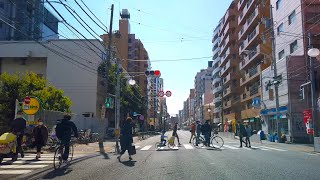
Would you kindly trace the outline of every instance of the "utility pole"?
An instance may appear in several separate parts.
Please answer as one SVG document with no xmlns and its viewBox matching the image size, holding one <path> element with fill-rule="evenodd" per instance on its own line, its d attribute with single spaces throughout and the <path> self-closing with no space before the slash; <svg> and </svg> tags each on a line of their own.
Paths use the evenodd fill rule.
<svg viewBox="0 0 320 180">
<path fill-rule="evenodd" d="M 311 90 L 311 94 L 312 112 L 312 116 L 314 132 L 314 137 L 318 137 L 319 135 L 317 121 L 318 120 L 317 113 L 317 108 L 316 85 L 316 81 L 314 71 L 314 58 L 310 56 L 309 55 L 310 63 L 310 74 Z M 312 47 L 312 36 L 310 32 L 308 35 L 309 45 L 310 50 Z"/>
<path fill-rule="evenodd" d="M 116 119 L 115 128 L 119 133 L 120 113 L 120 89 L 121 91 L 120 82 L 121 69 L 120 66 L 120 60 L 121 59 L 117 58 L 117 63 L 116 61 L 117 69 L 117 77 L 116 94 Z M 120 153 L 119 142 L 119 134 L 118 132 L 115 136 L 116 140 L 116 153 L 118 154 Z"/>
<path fill-rule="evenodd" d="M 112 3 L 111 10 L 111 15 L 109 31 L 109 37 L 107 53 L 106 66 L 105 68 L 106 82 L 105 86 L 107 94 L 108 94 L 108 74 L 111 58 L 111 50 L 112 36 L 112 32 L 113 16 L 114 6 Z M 102 136 L 100 136 L 99 145 L 100 152 L 104 152 L 104 146 L 103 144 L 106 131 L 105 126 L 108 121 L 108 117 L 106 115 L 106 122 L 103 123 L 103 125 L 102 130 L 103 128 Z"/>
<path fill-rule="evenodd" d="M 280 134 L 279 110 L 279 97 L 278 86 L 279 82 L 277 72 L 276 54 L 276 50 L 275 37 L 274 28 L 273 11 L 273 7 L 274 6 L 270 5 L 270 12 L 271 20 L 270 18 L 271 31 L 272 49 L 272 59 L 274 74 L 274 83 L 275 92 L 276 108 L 276 112 L 277 134 L 279 138 L 280 136 L 279 132 Z"/>
</svg>

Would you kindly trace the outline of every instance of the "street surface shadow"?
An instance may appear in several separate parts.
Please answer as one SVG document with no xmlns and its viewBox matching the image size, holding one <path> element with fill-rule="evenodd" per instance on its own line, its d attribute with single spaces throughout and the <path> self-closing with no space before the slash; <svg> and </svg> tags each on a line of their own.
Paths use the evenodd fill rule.
<svg viewBox="0 0 320 180">
<path fill-rule="evenodd" d="M 219 151 L 223 151 L 221 149 L 210 147 L 212 148 L 205 148 L 208 150 Z"/>
<path fill-rule="evenodd" d="M 100 152 L 100 154 L 104 156 L 104 159 L 110 159 L 109 155 L 105 152 Z"/>
<path fill-rule="evenodd" d="M 121 161 L 122 164 L 126 166 L 131 167 L 135 166 L 135 163 L 138 161 L 127 160 L 129 161 Z"/>
<path fill-rule="evenodd" d="M 178 151 L 180 149 L 158 149 L 155 151 Z"/>
<path fill-rule="evenodd" d="M 68 164 L 67 166 L 65 166 L 61 168 L 54 171 L 52 171 L 47 174 L 42 178 L 45 179 L 52 179 L 58 177 L 63 176 L 70 173 L 71 171 L 72 173 L 72 169 L 71 169 Z"/>
</svg>

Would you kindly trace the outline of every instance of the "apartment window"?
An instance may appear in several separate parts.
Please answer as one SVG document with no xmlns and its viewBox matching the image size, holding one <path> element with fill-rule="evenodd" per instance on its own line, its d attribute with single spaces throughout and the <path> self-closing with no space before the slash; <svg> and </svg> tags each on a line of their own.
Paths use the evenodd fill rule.
<svg viewBox="0 0 320 180">
<path fill-rule="evenodd" d="M 293 23 L 294 23 L 295 19 L 296 19 L 296 15 L 295 10 L 289 15 L 288 20 L 289 25 Z"/>
<path fill-rule="evenodd" d="M 276 10 L 277 10 L 282 7 L 282 0 L 278 0 L 276 3 Z"/>
<path fill-rule="evenodd" d="M 283 58 L 285 55 L 285 51 L 283 50 L 278 53 L 279 60 Z"/>
<path fill-rule="evenodd" d="M 132 41 L 130 37 L 128 40 L 128 43 L 131 43 Z"/>
<path fill-rule="evenodd" d="M 290 44 L 290 53 L 292 53 L 298 49 L 298 47 L 297 40 L 294 41 L 294 42 Z"/>
<path fill-rule="evenodd" d="M 278 27 L 277 30 L 278 35 L 281 33 L 279 32 L 284 32 L 284 26 L 282 22 Z"/>
</svg>

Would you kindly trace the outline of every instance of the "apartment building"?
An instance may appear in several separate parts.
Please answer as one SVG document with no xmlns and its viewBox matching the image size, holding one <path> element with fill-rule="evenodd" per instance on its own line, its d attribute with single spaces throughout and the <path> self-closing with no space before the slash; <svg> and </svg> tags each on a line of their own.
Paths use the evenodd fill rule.
<svg viewBox="0 0 320 180">
<path fill-rule="evenodd" d="M 239 64 L 239 69 L 241 73 L 240 85 L 241 91 L 240 97 L 241 103 L 241 118 L 243 122 L 251 125 L 255 129 L 261 129 L 260 116 L 260 107 L 255 106 L 255 102 L 259 102 L 261 98 L 261 72 L 271 65 L 271 53 L 272 53 L 270 33 L 266 26 L 265 20 L 270 19 L 270 1 L 268 0 L 260 1 L 262 0 L 240 0 L 237 4 L 237 8 L 239 12 L 238 21 L 238 31 L 239 53 L 241 60 Z"/>
<path fill-rule="evenodd" d="M 151 67 L 151 65 L 148 54 L 147 50 L 144 48 L 143 44 L 140 40 L 136 38 L 135 34 L 132 34 L 130 30 L 130 14 L 127 9 L 123 9 L 120 15 L 121 19 L 119 21 L 119 29 L 115 34 L 114 32 L 112 43 L 112 47 L 114 47 L 115 53 L 120 59 L 121 66 L 132 76 L 133 76 L 139 86 L 143 91 L 143 95 L 147 95 L 147 85 L 148 81 L 146 76 L 137 76 L 137 72 L 143 73 Z M 102 37 L 107 46 L 109 38 L 108 34 L 103 34 Z M 143 60 L 141 61 L 135 61 L 137 60 Z"/>
<path fill-rule="evenodd" d="M 307 36 L 302 36 L 310 34 L 314 35 L 318 34 L 320 29 L 319 21 L 320 11 L 320 1 L 297 1 L 271 0 L 271 4 L 273 7 L 273 13 L 274 19 L 277 23 L 275 27 L 276 54 L 278 75 L 281 75 L 282 79 L 279 85 L 280 121 L 278 127 L 275 121 L 275 99 L 272 87 L 268 88 L 267 86 L 270 79 L 269 77 L 273 77 L 273 70 L 269 68 L 263 71 L 262 77 L 263 94 L 261 115 L 262 121 L 262 129 L 268 134 L 273 134 L 279 130 L 281 133 L 286 135 L 288 140 L 292 142 L 306 142 L 310 139 L 306 132 L 306 128 L 303 121 L 303 110 L 311 108 L 310 91 L 309 86 L 304 90 L 305 99 L 301 100 L 299 96 L 300 85 L 308 81 L 309 77 L 309 62 L 310 60 L 307 54 L 309 40 Z M 311 43 L 313 47 L 319 48 L 319 38 L 314 36 Z M 315 68 L 317 72 L 320 71 L 320 67 L 319 62 L 315 61 Z M 318 73 L 316 82 L 320 85 L 319 82 L 320 75 Z"/>
<path fill-rule="evenodd" d="M 213 31 L 213 37 L 212 41 L 213 45 L 212 51 L 213 55 L 212 61 L 213 59 L 212 65 L 213 69 L 212 74 L 213 79 L 212 84 L 212 92 L 214 96 L 213 101 L 215 107 L 212 112 L 213 112 L 213 122 L 216 123 L 222 122 L 222 115 L 223 117 L 222 108 L 222 88 L 221 83 L 222 85 L 222 80 L 220 74 L 222 68 L 220 67 L 220 63 L 221 57 L 218 55 L 220 55 L 220 51 L 221 49 L 219 45 L 220 39 L 219 32 L 221 24 L 221 20 Z"/>
<path fill-rule="evenodd" d="M 239 85 L 240 81 L 239 65 L 239 50 L 237 40 L 238 42 L 238 35 L 237 31 L 238 23 L 238 12 L 237 1 L 233 1 L 222 18 L 221 21 L 219 33 L 220 39 L 219 44 L 220 50 L 219 55 L 221 58 L 219 67 L 221 68 L 220 76 L 222 80 L 222 82 L 215 86 L 214 92 L 223 90 L 223 121 L 229 121 L 237 119 L 240 119 L 241 112 L 240 103 L 240 89 Z"/>
<path fill-rule="evenodd" d="M 58 39 L 58 24 L 59 20 L 49 11 L 45 8 L 43 2 L 40 0 L 29 1 L 13 0 L 0 0 L 0 13 L 5 21 L 17 27 L 15 29 L 0 20 L 0 40 L 6 41 L 7 40 L 25 41 L 28 40 L 37 40 Z"/>
</svg>

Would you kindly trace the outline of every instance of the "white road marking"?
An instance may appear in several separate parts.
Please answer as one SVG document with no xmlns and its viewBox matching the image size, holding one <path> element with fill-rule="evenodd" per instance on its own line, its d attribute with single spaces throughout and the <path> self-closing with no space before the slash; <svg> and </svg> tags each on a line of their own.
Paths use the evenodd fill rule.
<svg viewBox="0 0 320 180">
<path fill-rule="evenodd" d="M 149 150 L 152 146 L 153 145 L 148 145 L 146 146 L 141 149 L 142 151 Z"/>
<path fill-rule="evenodd" d="M 24 165 L 10 165 L 0 166 L 1 169 L 34 169 L 47 167 L 49 165 L 31 165 L 28 164 Z"/>
<path fill-rule="evenodd" d="M 135 146 L 136 149 L 140 148 L 142 146 Z"/>
<path fill-rule="evenodd" d="M 14 164 L 49 164 L 53 163 L 53 159 L 52 161 L 26 161 L 18 160 L 20 161 L 15 161 L 11 163 Z M 8 162 L 10 161 L 5 161 Z"/>
<path fill-rule="evenodd" d="M 192 145 L 188 144 L 183 144 L 183 146 L 187 149 L 194 149 L 194 147 Z"/>
<path fill-rule="evenodd" d="M 175 146 L 171 149 L 178 150 L 180 148 L 177 146 Z"/>
<path fill-rule="evenodd" d="M 249 150 L 253 150 L 252 149 L 247 147 L 243 147 L 243 149 Z"/>
<path fill-rule="evenodd" d="M 223 146 L 231 149 L 238 149 L 240 148 L 232 147 L 234 146 L 225 145 Z"/>
<path fill-rule="evenodd" d="M 1 170 L 0 173 L 0 175 L 9 175 L 22 174 L 26 174 L 32 172 L 32 170 Z"/>
<path fill-rule="evenodd" d="M 288 150 L 279 149 L 270 147 L 262 146 L 261 145 L 262 148 L 274 150 L 283 152 L 286 151 Z"/>
</svg>

